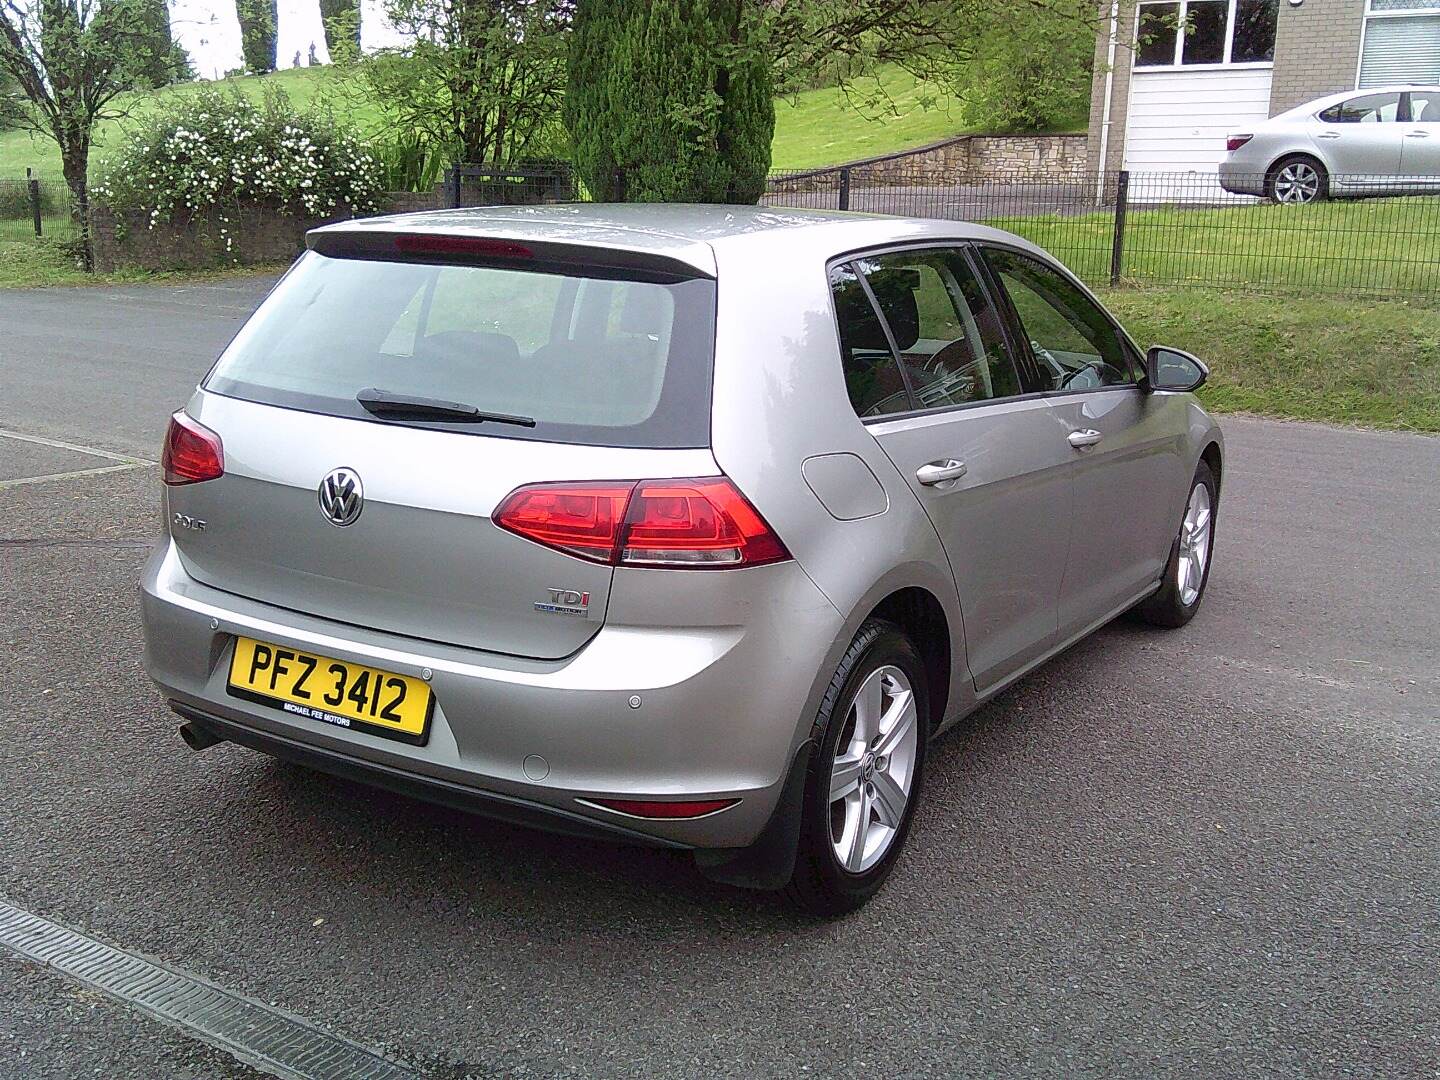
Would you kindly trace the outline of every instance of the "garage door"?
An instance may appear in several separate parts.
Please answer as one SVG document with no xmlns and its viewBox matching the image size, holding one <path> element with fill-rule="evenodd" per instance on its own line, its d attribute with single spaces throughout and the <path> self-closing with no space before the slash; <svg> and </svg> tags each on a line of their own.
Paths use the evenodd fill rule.
<svg viewBox="0 0 1440 1080">
<path fill-rule="evenodd" d="M 1135 71 L 1132 76 L 1126 126 L 1124 165 L 1133 173 L 1200 174 L 1213 177 L 1226 153 L 1226 136 L 1232 132 L 1247 130 L 1268 116 L 1272 69 L 1252 68 L 1193 71 Z M 1174 179 L 1164 186 L 1173 193 L 1192 192 L 1197 197 L 1222 195 L 1217 182 L 1211 187 L 1193 179 Z"/>
</svg>

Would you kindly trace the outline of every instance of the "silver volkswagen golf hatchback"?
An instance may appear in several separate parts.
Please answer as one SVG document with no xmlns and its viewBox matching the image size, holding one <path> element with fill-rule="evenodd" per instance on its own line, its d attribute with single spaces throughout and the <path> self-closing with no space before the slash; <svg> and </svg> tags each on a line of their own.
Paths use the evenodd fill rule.
<svg viewBox="0 0 1440 1080">
<path fill-rule="evenodd" d="M 1123 612 L 1172 628 L 1194 616 L 1207 585 L 1222 467 L 1221 433 L 1191 394 L 1207 373 L 1195 357 L 1159 346 L 1144 354 L 1077 280 L 1036 246 L 1003 232 L 961 223 L 747 207 L 574 205 L 446 212 L 361 220 L 320 229 L 170 425 L 163 457 L 167 530 L 141 583 L 149 671 L 195 750 L 227 740 L 375 785 L 559 832 L 689 850 L 704 873 L 723 882 L 787 890 L 801 906 L 827 915 L 854 909 L 883 885 L 903 847 L 923 784 L 928 741 L 1039 664 Z"/>
</svg>

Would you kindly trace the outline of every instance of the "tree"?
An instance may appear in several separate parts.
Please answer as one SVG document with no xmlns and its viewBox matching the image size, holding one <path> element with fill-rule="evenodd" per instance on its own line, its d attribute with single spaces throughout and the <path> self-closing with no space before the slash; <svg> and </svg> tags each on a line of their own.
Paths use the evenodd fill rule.
<svg viewBox="0 0 1440 1080">
<path fill-rule="evenodd" d="M 275 70 L 277 63 L 276 49 L 277 45 L 278 23 L 277 0 L 235 0 L 236 12 L 241 32 L 241 47 L 246 69 L 255 74 L 265 74 Z"/>
<path fill-rule="evenodd" d="M 1039 128 L 1073 119 L 1086 105 L 1096 31 L 1104 5 L 1087 0 L 866 0 L 776 0 L 763 4 L 778 86 L 783 92 L 804 86 L 821 71 L 849 90 L 857 75 L 870 73 L 883 64 L 895 64 L 965 100 L 972 120 L 1008 130 Z M 883 91 L 876 91 L 869 104 L 886 106 Z"/>
<path fill-rule="evenodd" d="M 12 130 L 23 125 L 26 116 L 25 97 L 18 83 L 8 69 L 0 65 L 0 131 Z"/>
<path fill-rule="evenodd" d="M 138 6 L 140 11 L 140 32 L 149 39 L 145 47 L 144 58 L 137 63 L 135 73 L 135 85 L 146 88 L 157 88 L 178 81 L 184 81 L 194 77 L 186 50 L 173 40 L 167 0 L 142 0 Z"/>
<path fill-rule="evenodd" d="M 623 0 L 579 0 L 570 47 L 565 117 L 579 173 L 595 198 L 640 201 L 756 202 L 764 189 L 775 120 L 772 57 L 767 48 L 762 5 L 741 0 L 658 0 L 642 5 Z"/>
<path fill-rule="evenodd" d="M 1094 29 L 1081 20 L 1055 10 L 1046 10 L 1022 21 L 995 17 L 977 27 L 974 49 L 967 61 L 955 62 L 949 82 L 964 101 L 967 121 L 981 129 L 1006 132 L 1042 130 L 1066 123 L 1082 123 L 1090 102 L 1091 74 L 1095 44 Z"/>
<path fill-rule="evenodd" d="M 569 13 L 568 0 L 387 0 L 385 10 L 391 24 L 412 42 L 404 49 L 384 52 L 368 58 L 363 69 L 368 86 L 400 130 L 411 132 L 456 163 L 514 162 L 541 145 L 555 125 L 565 84 L 564 34 Z"/>
<path fill-rule="evenodd" d="M 145 25 L 146 0 L 0 0 L 0 67 L 13 78 L 31 105 L 25 116 L 25 125 L 56 140 L 61 155 L 62 171 L 72 197 L 73 210 L 80 225 L 85 262 L 90 265 L 88 226 L 88 164 L 94 125 L 98 119 L 118 114 L 113 106 L 116 96 L 132 85 L 139 74 L 155 62 L 155 40 Z"/>
<path fill-rule="evenodd" d="M 332 62 L 339 64 L 352 63 L 361 57 L 361 0 L 318 0 L 327 46 Z"/>
</svg>

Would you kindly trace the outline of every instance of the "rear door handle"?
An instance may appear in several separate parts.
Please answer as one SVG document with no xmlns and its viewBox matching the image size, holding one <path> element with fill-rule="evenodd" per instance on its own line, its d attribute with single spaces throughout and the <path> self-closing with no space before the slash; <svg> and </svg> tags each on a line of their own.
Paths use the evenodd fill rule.
<svg viewBox="0 0 1440 1080">
<path fill-rule="evenodd" d="M 1315 137 L 1323 139 L 1336 139 L 1341 137 L 1339 132 L 1322 132 Z"/>
<path fill-rule="evenodd" d="M 1077 450 L 1083 450 L 1098 444 L 1103 437 L 1102 432 L 1092 429 L 1082 429 L 1071 432 L 1067 438 L 1070 445 Z"/>
<path fill-rule="evenodd" d="M 1429 138 L 1429 132 L 1421 130 L 1414 130 L 1416 131 L 1407 132 L 1405 137 L 1414 138 Z"/>
<path fill-rule="evenodd" d="M 963 462 L 952 459 L 941 460 L 920 466 L 917 470 L 916 476 L 919 483 L 928 486 L 932 486 L 963 477 L 967 471 L 967 466 Z"/>
</svg>

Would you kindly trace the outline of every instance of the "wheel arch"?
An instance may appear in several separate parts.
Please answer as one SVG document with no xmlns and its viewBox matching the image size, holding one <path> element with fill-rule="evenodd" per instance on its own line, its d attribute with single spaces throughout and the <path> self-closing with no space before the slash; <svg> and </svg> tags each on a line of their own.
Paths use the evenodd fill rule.
<svg viewBox="0 0 1440 1080">
<path fill-rule="evenodd" d="M 923 586 L 907 586 L 889 593 L 870 610 L 862 622 L 875 618 L 886 620 L 898 626 L 914 644 L 926 666 L 931 733 L 937 731 L 943 722 L 949 700 L 952 676 L 953 642 L 948 617 L 939 599 Z"/>
<path fill-rule="evenodd" d="M 1212 439 L 1204 448 L 1201 453 L 1200 458 L 1210 469 L 1215 479 L 1217 494 L 1222 486 L 1223 466 L 1223 453 L 1218 442 Z"/>
</svg>

